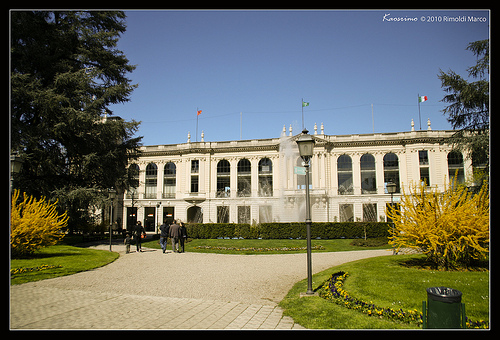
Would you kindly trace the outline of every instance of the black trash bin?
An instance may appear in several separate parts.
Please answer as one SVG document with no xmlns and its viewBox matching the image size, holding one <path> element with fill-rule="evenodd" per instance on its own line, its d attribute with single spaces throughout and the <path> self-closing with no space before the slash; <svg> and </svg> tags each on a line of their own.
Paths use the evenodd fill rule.
<svg viewBox="0 0 500 340">
<path fill-rule="evenodd" d="M 444 287 L 432 287 L 427 289 L 427 309 L 426 313 L 427 317 L 424 321 L 424 328 L 443 329 L 464 328 L 465 320 L 465 307 L 461 302 L 462 292 L 455 289 Z"/>
</svg>

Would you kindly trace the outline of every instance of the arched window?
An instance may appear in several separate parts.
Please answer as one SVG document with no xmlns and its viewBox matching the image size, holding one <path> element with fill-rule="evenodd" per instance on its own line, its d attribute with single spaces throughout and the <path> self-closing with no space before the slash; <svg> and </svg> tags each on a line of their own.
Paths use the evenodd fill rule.
<svg viewBox="0 0 500 340">
<path fill-rule="evenodd" d="M 218 162 L 217 167 L 217 191 L 216 196 L 223 198 L 230 197 L 230 162 L 224 159 Z"/>
<path fill-rule="evenodd" d="M 345 154 L 340 156 L 337 160 L 338 185 L 338 195 L 346 195 L 353 194 L 353 188 L 352 165 L 352 160 L 350 156 Z"/>
<path fill-rule="evenodd" d="M 166 164 L 165 163 L 164 172 L 164 179 L 163 198 L 175 198 L 176 184 L 176 166 L 174 163 L 170 162 Z"/>
<path fill-rule="evenodd" d="M 457 151 L 452 151 L 447 155 L 449 174 L 449 180 L 451 181 L 451 185 L 453 186 L 458 183 L 464 183 L 465 181 L 464 170 L 463 157 L 461 152 Z M 455 180 L 455 175 L 456 177 L 456 183 Z"/>
<path fill-rule="evenodd" d="M 305 175 L 297 174 L 297 188 L 298 190 L 305 189 L 305 185 L 306 177 Z M 312 172 L 310 167 L 309 172 L 309 189 L 312 189 Z M 296 165 L 299 167 L 303 167 L 303 159 L 300 157 L 298 157 L 297 160 Z"/>
<path fill-rule="evenodd" d="M 489 156 L 488 149 L 480 148 L 476 148 L 471 152 L 471 156 L 473 175 L 474 187 L 479 188 L 482 186 L 483 182 L 488 179 L 489 165 Z"/>
<path fill-rule="evenodd" d="M 375 159 L 373 155 L 368 153 L 361 156 L 360 161 L 361 183 L 361 194 L 377 194 L 376 182 Z"/>
<path fill-rule="evenodd" d="M 385 189 L 388 182 L 392 182 L 396 184 L 396 193 L 400 192 L 399 169 L 399 163 L 398 156 L 393 153 L 388 153 L 383 157 L 384 175 L 384 187 Z M 387 193 L 386 188 L 384 193 Z"/>
<path fill-rule="evenodd" d="M 272 165 L 272 161 L 268 158 L 263 158 L 259 161 L 258 168 L 258 190 L 259 196 L 267 197 L 268 196 L 273 196 L 273 184 Z"/>
<path fill-rule="evenodd" d="M 139 173 L 140 169 L 138 165 L 136 164 L 131 164 L 128 169 L 129 169 L 130 187 L 128 188 L 127 195 L 127 199 L 135 198 L 136 199 L 138 198 L 138 194 L 137 189 L 139 185 Z"/>
<path fill-rule="evenodd" d="M 247 159 L 241 159 L 237 165 L 237 197 L 247 197 L 251 196 L 251 162 Z"/>
<path fill-rule="evenodd" d="M 146 168 L 145 190 L 145 198 L 156 199 L 157 185 L 157 165 L 153 163 L 149 163 Z"/>
</svg>

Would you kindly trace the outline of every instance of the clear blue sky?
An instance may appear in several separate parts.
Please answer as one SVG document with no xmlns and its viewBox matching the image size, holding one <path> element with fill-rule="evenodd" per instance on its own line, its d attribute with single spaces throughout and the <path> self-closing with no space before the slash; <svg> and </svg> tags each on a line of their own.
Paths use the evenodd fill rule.
<svg viewBox="0 0 500 340">
<path fill-rule="evenodd" d="M 248 139 L 279 137 L 284 124 L 288 128 L 292 123 L 294 135 L 301 131 L 301 99 L 311 103 L 304 110 L 306 128 L 312 133 L 314 123 L 324 124 L 326 134 L 359 134 L 372 132 L 371 104 L 374 103 L 375 132 L 409 131 L 411 118 L 415 120 L 415 128 L 419 129 L 417 94 L 428 96 L 428 101 L 421 103 L 422 129 L 426 128 L 427 117 L 431 119 L 433 129 L 452 129 L 440 111 L 445 105 L 440 101 L 445 94 L 437 77 L 439 70 L 452 70 L 467 77 L 466 69 L 476 63 L 476 57 L 465 49 L 469 42 L 489 38 L 489 11 L 407 11 L 383 10 L 378 11 L 126 11 L 127 30 L 120 38 L 118 46 L 137 67 L 129 76 L 139 87 L 132 93 L 130 102 L 110 107 L 118 117 L 143 121 L 137 135 L 144 136 L 143 145 L 185 143 L 189 130 L 195 142 L 196 108 L 201 109 L 198 136 L 204 129 L 206 141 L 240 140 L 240 112 L 243 112 L 242 137 Z M 486 22 L 445 22 L 446 17 L 465 16 L 486 17 Z M 387 20 L 396 18 L 417 18 L 417 22 Z"/>
</svg>

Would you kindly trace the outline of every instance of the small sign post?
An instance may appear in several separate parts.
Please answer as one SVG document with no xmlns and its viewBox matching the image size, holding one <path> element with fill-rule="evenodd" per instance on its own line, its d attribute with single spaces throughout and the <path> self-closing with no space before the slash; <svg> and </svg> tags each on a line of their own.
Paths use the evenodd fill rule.
<svg viewBox="0 0 500 340">
<path fill-rule="evenodd" d="M 294 169 L 294 174 L 302 175 L 306 175 L 306 172 L 305 167 L 303 167 L 295 166 Z"/>
</svg>

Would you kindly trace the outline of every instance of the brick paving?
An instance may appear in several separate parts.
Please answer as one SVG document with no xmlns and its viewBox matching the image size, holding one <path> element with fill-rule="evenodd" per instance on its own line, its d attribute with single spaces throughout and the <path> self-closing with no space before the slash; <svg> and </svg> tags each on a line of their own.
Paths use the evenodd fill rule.
<svg viewBox="0 0 500 340">
<path fill-rule="evenodd" d="M 114 247 L 121 254 L 120 258 L 109 265 L 93 270 L 68 276 L 23 284 L 10 287 L 10 329 L 215 329 L 303 329 L 291 317 L 283 316 L 282 309 L 276 305 L 296 281 L 305 277 L 305 254 L 239 256 L 231 255 L 188 253 L 182 254 L 163 254 L 159 251 L 125 254 L 122 247 Z M 356 251 L 358 252 L 318 253 L 313 255 L 313 269 L 317 272 L 337 264 L 362 258 L 391 254 L 383 251 Z"/>
<path fill-rule="evenodd" d="M 282 311 L 279 307 L 237 302 L 184 298 L 133 295 L 110 293 L 102 293 L 58 288 L 34 287 L 28 283 L 11 288 L 11 329 L 18 329 L 298 329 L 303 328 L 288 317 L 282 315 Z"/>
</svg>

